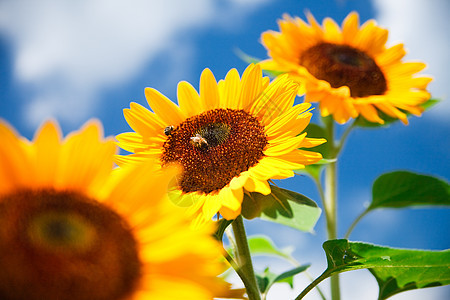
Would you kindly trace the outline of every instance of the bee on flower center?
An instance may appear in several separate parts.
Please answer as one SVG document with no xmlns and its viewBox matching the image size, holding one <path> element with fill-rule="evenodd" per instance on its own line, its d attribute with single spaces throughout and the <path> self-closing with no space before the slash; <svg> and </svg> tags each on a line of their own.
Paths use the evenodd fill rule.
<svg viewBox="0 0 450 300">
<path fill-rule="evenodd" d="M 196 134 L 195 137 L 190 137 L 191 141 L 193 145 L 200 148 L 203 147 L 208 146 L 208 144 L 207 140 L 200 135 L 201 134 Z"/>
<path fill-rule="evenodd" d="M 174 126 L 170 125 L 166 127 L 165 126 L 164 133 L 166 136 L 172 135 L 171 134 L 174 128 Z"/>
</svg>

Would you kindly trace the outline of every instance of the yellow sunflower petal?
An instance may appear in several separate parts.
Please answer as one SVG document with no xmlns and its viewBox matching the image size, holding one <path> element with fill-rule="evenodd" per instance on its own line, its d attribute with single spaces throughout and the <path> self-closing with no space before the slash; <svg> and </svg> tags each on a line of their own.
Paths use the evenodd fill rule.
<svg viewBox="0 0 450 300">
<path fill-rule="evenodd" d="M 384 104 L 386 103 L 379 103 L 375 104 L 376 107 L 388 115 L 392 117 L 400 119 L 404 124 L 408 124 L 408 120 L 406 114 L 403 113 L 399 110 L 394 107 L 395 106 Z"/>
<path fill-rule="evenodd" d="M 280 76 L 267 87 L 252 104 L 250 110 L 253 114 L 259 116 L 264 124 L 268 124 L 274 119 L 293 105 L 298 89 L 298 85 L 286 76 Z"/>
<path fill-rule="evenodd" d="M 362 49 L 370 55 L 376 55 L 382 51 L 387 40 L 388 35 L 388 31 L 384 29 L 379 28 L 374 20 L 369 20 L 361 26 L 360 30 L 356 36 L 353 45 L 357 48 Z"/>
<path fill-rule="evenodd" d="M 322 116 L 326 116 L 334 114 L 338 109 L 340 104 L 337 98 L 338 97 L 328 97 L 325 93 L 321 92 L 315 92 L 307 94 L 306 99 L 310 102 L 312 98 L 314 102 L 316 100 L 320 102 L 319 106 L 321 113 Z"/>
<path fill-rule="evenodd" d="M 371 122 L 377 123 L 384 124 L 384 122 L 379 116 L 377 111 L 375 107 L 371 105 L 356 105 L 356 106 L 358 110 L 364 118 Z"/>
<path fill-rule="evenodd" d="M 328 42 L 337 43 L 337 44 L 342 43 L 342 38 L 341 31 L 339 27 L 336 23 L 335 21 L 330 18 L 325 18 L 323 22 L 324 32 L 325 32 L 324 39 L 328 41 Z"/>
<path fill-rule="evenodd" d="M 172 125 L 174 126 L 179 124 L 185 119 L 184 115 L 178 106 L 172 102 L 172 101 L 156 90 L 151 88 L 146 88 L 145 93 L 147 101 L 150 106 L 155 113 L 161 120 L 167 124 L 166 126 Z"/>
<path fill-rule="evenodd" d="M 117 150 L 112 139 L 99 142 L 99 138 L 102 134 L 102 129 L 101 124 L 97 121 L 93 120 L 86 124 L 78 133 L 74 133 L 68 136 L 62 146 L 60 153 L 60 162 L 55 182 L 55 186 L 59 189 L 64 188 L 69 188 L 75 190 L 85 191 L 89 189 L 95 181 L 100 180 L 104 176 L 109 173 L 113 165 L 112 160 Z"/>
<path fill-rule="evenodd" d="M 307 165 L 315 163 L 322 159 L 322 155 L 319 153 L 311 151 L 307 151 L 299 149 L 297 149 L 289 153 L 279 156 L 276 158 L 280 159 L 298 164 L 305 165 Z"/>
<path fill-rule="evenodd" d="M 377 63 L 383 66 L 387 66 L 394 63 L 397 63 L 405 56 L 406 52 L 404 48 L 403 44 L 397 44 L 387 49 L 382 53 L 380 53 L 377 57 Z"/>
<path fill-rule="evenodd" d="M 240 109 L 242 108 L 240 96 L 241 92 L 241 83 L 240 79 L 239 74 L 236 69 L 231 69 L 227 74 L 224 80 L 219 82 L 219 87 L 220 97 L 223 102 L 223 107 L 235 109 Z"/>
<path fill-rule="evenodd" d="M 161 151 L 156 150 L 158 151 L 150 151 L 142 153 L 136 154 L 126 155 L 128 156 L 116 155 L 114 158 L 115 163 L 116 163 L 120 166 L 124 166 L 130 164 L 139 164 L 149 159 L 156 159 L 160 157 Z"/>
<path fill-rule="evenodd" d="M 221 204 L 226 207 L 233 211 L 237 211 L 240 207 L 243 199 L 243 189 L 234 189 L 234 190 L 228 187 L 224 187 L 219 193 L 219 197 L 221 198 Z"/>
<path fill-rule="evenodd" d="M 204 105 L 210 109 L 218 108 L 220 105 L 220 99 L 216 80 L 213 74 L 210 69 L 206 69 L 201 73 L 200 84 L 200 95 L 201 101 Z"/>
<path fill-rule="evenodd" d="M 103 189 L 104 193 L 108 194 L 108 201 L 112 203 L 121 203 L 122 199 L 134 199 L 122 206 L 131 211 L 129 212 L 138 211 L 141 206 L 146 206 L 145 201 L 160 201 L 167 192 L 171 181 L 181 170 L 175 166 L 162 170 L 158 168 L 156 163 L 151 160 L 147 160 L 138 165 L 130 165 L 126 167 L 122 167 L 120 172 L 114 173 L 115 177 L 110 178 L 111 182 L 107 183 Z M 158 173 L 158 183 L 153 180 L 153 176 L 149 177 L 148 175 L 149 171 Z"/>
<path fill-rule="evenodd" d="M 30 169 L 30 165 L 34 166 L 25 154 L 25 150 L 22 144 L 16 137 L 16 135 L 12 128 L 0 119 L 0 138 L 2 142 L 0 144 L 0 193 L 5 193 L 10 191 L 14 187 L 23 185 L 30 181 L 30 175 L 34 170 Z"/>
<path fill-rule="evenodd" d="M 272 145 L 267 149 L 264 152 L 265 155 L 270 156 L 277 156 L 285 154 L 299 147 L 299 146 L 305 138 L 306 137 L 306 133 L 304 133 L 298 136 L 292 137 L 282 143 Z"/>
<path fill-rule="evenodd" d="M 239 176 L 234 177 L 230 182 L 230 188 L 234 190 L 237 189 L 241 189 L 245 184 L 245 183 L 250 175 L 248 171 L 244 171 L 246 172 L 242 172 Z"/>
<path fill-rule="evenodd" d="M 177 91 L 178 95 L 178 101 L 181 111 L 188 117 L 195 115 L 202 111 L 203 107 L 201 100 L 200 102 L 200 97 L 197 92 L 192 85 L 185 81 L 181 81 L 178 85 Z"/>
<path fill-rule="evenodd" d="M 276 179 L 283 178 L 292 177 L 294 174 L 292 170 L 288 170 L 277 167 L 273 167 L 272 165 L 268 164 L 265 163 L 266 159 L 268 159 L 267 155 L 266 157 L 264 157 L 260 160 L 259 164 L 249 169 L 250 176 L 248 177 L 254 180 L 266 181 L 272 178 Z"/>
<path fill-rule="evenodd" d="M 308 151 L 300 149 L 296 149 L 289 155 L 297 155 L 298 157 L 290 160 L 296 161 L 298 163 L 305 165 L 309 165 L 318 162 L 321 158 L 322 160 L 322 155 L 319 153 L 311 151 Z M 288 155 L 284 155 L 279 158 L 288 159 Z"/>
<path fill-rule="evenodd" d="M 126 132 L 128 133 L 123 133 L 116 136 L 117 141 L 118 139 L 118 144 L 122 148 L 127 151 L 134 152 L 139 152 L 148 149 L 148 145 L 147 147 L 146 144 L 151 144 L 162 145 L 166 139 L 160 136 L 156 136 L 148 138 L 144 138 L 142 135 L 132 132 Z"/>
<path fill-rule="evenodd" d="M 357 13 L 355 12 L 351 12 L 344 20 L 342 26 L 343 43 L 348 44 L 352 44 L 359 30 L 359 17 Z"/>
<path fill-rule="evenodd" d="M 239 216 L 241 212 L 241 206 L 239 206 L 238 210 L 235 211 L 230 209 L 227 207 L 223 206 L 219 211 L 219 212 L 223 217 L 224 218 L 228 220 L 232 220 Z"/>
<path fill-rule="evenodd" d="M 269 165 L 269 166 L 276 167 L 289 170 L 293 170 L 303 168 L 304 166 L 303 164 L 282 159 L 278 157 L 268 157 L 265 159 L 265 163 Z"/>
<path fill-rule="evenodd" d="M 267 195 L 271 193 L 271 189 L 269 183 L 265 180 L 261 180 L 251 177 L 249 177 L 249 179 L 246 183 L 244 187 L 247 191 L 253 192 L 257 192 L 263 194 L 263 195 Z"/>
<path fill-rule="evenodd" d="M 191 281 L 178 279 L 176 281 L 174 277 L 169 277 L 163 281 L 162 278 L 157 278 L 153 279 L 152 286 L 154 286 L 154 290 L 142 293 L 138 299 L 159 299 L 176 300 L 183 299 L 190 300 L 211 299 L 211 294 L 207 292 L 207 290 L 203 289 L 199 286 L 193 285 Z M 176 286 L 176 289 L 173 287 Z"/>
<path fill-rule="evenodd" d="M 391 77 L 392 76 L 398 76 L 396 77 L 405 76 L 409 76 L 422 70 L 426 67 L 426 64 L 418 62 L 407 62 L 409 63 L 396 64 L 396 65 L 389 68 Z"/>
<path fill-rule="evenodd" d="M 431 77 L 415 77 L 416 78 L 412 78 L 411 82 L 412 80 L 413 83 L 411 87 L 411 88 L 426 89 L 427 85 L 434 79 Z"/>
<path fill-rule="evenodd" d="M 204 220 L 211 220 L 213 216 L 217 214 L 217 213 L 220 209 L 222 205 L 220 197 L 218 196 L 207 195 L 206 201 L 205 202 L 202 208 L 203 216 Z"/>
<path fill-rule="evenodd" d="M 130 109 L 124 109 L 123 113 L 126 120 L 132 129 L 138 133 L 143 136 L 152 136 L 159 133 L 161 130 L 161 128 L 165 128 L 164 123 L 153 113 L 143 107 L 139 104 L 131 102 L 130 105 Z"/>
<path fill-rule="evenodd" d="M 266 133 L 269 139 L 274 136 L 278 137 L 283 136 L 287 134 L 295 135 L 300 132 L 303 131 L 308 124 L 312 115 L 313 114 L 305 112 L 310 108 L 311 104 L 307 103 L 303 103 L 297 105 L 288 111 L 284 114 L 272 120 L 270 124 L 266 125 Z M 303 113 L 304 114 L 300 119 L 299 115 Z M 287 124 L 292 126 L 288 127 Z"/>
<path fill-rule="evenodd" d="M 259 65 L 249 65 L 244 72 L 242 76 L 242 86 L 240 100 L 242 104 L 241 108 L 245 109 L 249 109 L 252 105 L 256 98 L 257 99 L 260 94 L 262 90 L 262 80 L 261 82 L 262 73 L 261 69 Z"/>
<path fill-rule="evenodd" d="M 185 203 L 190 203 L 192 204 L 188 207 L 187 212 L 189 215 L 193 215 L 203 207 L 208 198 L 206 195 L 194 193 L 189 193 L 185 194 L 182 194 L 184 204 Z"/>
<path fill-rule="evenodd" d="M 328 141 L 325 140 L 327 139 L 321 138 L 309 138 L 307 137 L 302 141 L 301 146 L 301 147 L 310 148 L 318 146 Z"/>
<path fill-rule="evenodd" d="M 318 22 L 317 22 L 312 14 L 308 12 L 306 15 L 307 15 L 307 19 L 312 28 L 315 32 L 316 35 L 319 36 L 320 39 L 323 39 L 323 36 L 324 34 L 322 29 Z"/>
<path fill-rule="evenodd" d="M 36 168 L 40 171 L 40 175 L 37 179 L 40 186 L 51 186 L 55 180 L 55 176 L 57 171 L 57 166 L 60 148 L 61 133 L 55 122 L 50 121 L 43 124 L 43 125 L 36 135 L 34 141 L 35 146 L 36 150 Z"/>
</svg>

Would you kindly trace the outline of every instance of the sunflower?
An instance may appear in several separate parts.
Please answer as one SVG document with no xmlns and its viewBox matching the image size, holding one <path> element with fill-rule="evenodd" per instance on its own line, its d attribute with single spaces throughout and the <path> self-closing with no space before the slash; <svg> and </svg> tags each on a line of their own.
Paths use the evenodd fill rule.
<svg viewBox="0 0 450 300">
<path fill-rule="evenodd" d="M 224 293 L 229 287 L 215 276 L 223 270 L 218 243 L 211 237 L 213 228 L 205 226 L 194 231 L 189 225 L 191 221 L 185 217 L 185 212 L 167 200 L 167 185 L 180 170 L 174 166 L 163 171 L 156 163 L 150 161 L 136 167 L 113 169 L 113 157 L 117 153 L 113 139 L 101 139 L 101 126 L 93 120 L 79 131 L 61 140 L 58 126 L 52 122 L 46 122 L 36 135 L 33 142 L 20 138 L 5 122 L 0 122 L 0 227 L 0 299 L 55 300 L 181 299 L 211 299 Z"/>
<path fill-rule="evenodd" d="M 249 65 L 240 79 L 237 69 L 230 70 L 225 79 L 217 83 L 210 69 L 206 69 L 201 73 L 199 94 L 188 82 L 180 82 L 178 86 L 178 106 L 153 88 L 145 89 L 146 98 L 153 112 L 136 103 L 130 103 L 130 109 L 124 109 L 124 115 L 129 125 L 136 132 L 124 133 L 117 136 L 118 145 L 133 154 L 117 157 L 118 164 L 137 163 L 149 157 L 159 159 L 161 166 L 179 163 L 183 166 L 183 173 L 173 194 L 178 195 L 177 202 L 190 206 L 189 211 L 197 216 L 196 222 L 210 220 L 218 211 L 225 219 L 235 219 L 240 213 L 244 192 L 258 192 L 265 195 L 272 193 L 267 180 L 287 178 L 294 175 L 293 170 L 300 169 L 321 159 L 321 154 L 300 149 L 313 147 L 323 143 L 324 139 L 307 138 L 306 133 L 300 134 L 309 123 L 311 116 L 309 102 L 293 106 L 298 87 L 296 83 L 284 76 L 269 84 L 269 79 L 263 76 L 259 66 Z"/>
<path fill-rule="evenodd" d="M 342 30 L 331 18 L 326 18 L 321 27 L 310 13 L 307 17 L 309 25 L 297 17 L 293 18 L 285 14 L 279 22 L 280 32 L 270 31 L 264 32 L 261 37 L 263 45 L 267 48 L 270 59 L 260 62 L 263 69 L 285 72 L 304 84 L 303 88 L 300 92 L 306 92 L 305 102 L 319 102 L 322 116 L 332 115 L 337 122 L 342 124 L 361 115 L 370 122 L 385 123 L 380 116 L 380 112 L 408 124 L 407 113 L 420 116 L 423 110 L 420 105 L 429 99 L 431 95 L 425 90 L 432 78 L 415 75 L 427 65 L 419 62 L 403 62 L 402 58 L 406 53 L 402 44 L 398 44 L 389 48 L 385 46 L 388 36 L 388 31 L 377 26 L 375 20 L 369 20 L 360 27 L 358 13 L 352 12 L 347 16 L 342 25 Z"/>
</svg>

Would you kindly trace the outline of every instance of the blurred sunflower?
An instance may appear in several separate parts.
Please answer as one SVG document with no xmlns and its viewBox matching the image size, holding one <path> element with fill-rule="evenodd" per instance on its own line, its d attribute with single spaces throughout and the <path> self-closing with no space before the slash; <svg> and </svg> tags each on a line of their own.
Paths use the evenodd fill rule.
<svg viewBox="0 0 450 300">
<path fill-rule="evenodd" d="M 311 116 L 309 103 L 292 106 L 299 86 L 285 76 L 279 78 L 270 84 L 268 77 L 262 77 L 260 66 L 250 65 L 243 74 L 241 79 L 236 69 L 230 70 L 225 79 L 217 83 L 211 71 L 207 68 L 201 73 L 199 94 L 188 82 L 180 82 L 178 86 L 178 106 L 156 90 L 151 88 L 145 90 L 147 100 L 154 113 L 136 103 L 130 103 L 130 109 L 124 109 L 124 116 L 134 132 L 117 135 L 118 146 L 135 154 L 117 157 L 118 164 L 135 163 L 150 157 L 159 159 L 162 166 L 179 163 L 183 166 L 183 172 L 176 189 L 177 201 L 190 206 L 190 211 L 197 215 L 196 222 L 210 220 L 218 211 L 225 219 L 234 219 L 240 214 L 244 191 L 258 192 L 266 195 L 272 193 L 267 180 L 286 178 L 294 175 L 293 170 L 300 169 L 321 159 L 321 154 L 298 149 L 313 147 L 321 144 L 326 140 L 307 138 L 306 133 L 300 134 L 309 123 Z"/>
<path fill-rule="evenodd" d="M 0 122 L 0 227 L 0 299 L 53 300 L 181 299 L 211 299 L 224 294 L 229 287 L 216 277 L 224 268 L 218 259 L 221 254 L 219 246 L 211 236 L 213 228 L 206 226 L 195 231 L 190 228 L 185 212 L 181 211 L 166 198 L 168 184 L 179 171 L 176 167 L 168 168 L 163 172 L 158 165 L 150 161 L 137 167 L 113 169 L 113 158 L 116 153 L 115 141 L 101 138 L 101 126 L 96 122 L 91 122 L 79 131 L 61 140 L 59 127 L 51 122 L 46 122 L 31 142 L 21 138 L 5 122 Z"/>
<path fill-rule="evenodd" d="M 297 17 L 293 18 L 285 14 L 279 22 L 280 32 L 270 31 L 264 32 L 261 37 L 263 45 L 267 48 L 270 59 L 260 62 L 263 69 L 286 72 L 304 85 L 300 93 L 306 92 L 305 102 L 319 102 L 322 116 L 332 115 L 339 124 L 361 115 L 370 122 L 384 123 L 378 112 L 382 112 L 391 117 L 399 119 L 404 123 L 408 123 L 406 112 L 421 116 L 423 109 L 419 106 L 429 99 L 431 95 L 425 90 L 432 78 L 415 75 L 427 65 L 417 62 L 402 62 L 405 51 L 402 43 L 389 48 L 385 46 L 388 36 L 388 31 L 377 26 L 375 20 L 369 20 L 360 27 L 358 14 L 354 12 L 348 15 L 342 25 L 342 30 L 331 18 L 326 18 L 321 27 L 310 13 L 307 17 L 309 24 Z"/>
</svg>

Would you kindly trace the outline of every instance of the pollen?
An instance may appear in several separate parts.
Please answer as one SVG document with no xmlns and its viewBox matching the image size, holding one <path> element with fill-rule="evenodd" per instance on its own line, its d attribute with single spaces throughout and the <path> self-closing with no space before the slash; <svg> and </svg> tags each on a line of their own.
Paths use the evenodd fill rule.
<svg viewBox="0 0 450 300">
<path fill-rule="evenodd" d="M 387 85 L 385 77 L 383 73 L 374 60 L 364 52 L 347 45 L 340 45 L 328 43 L 320 43 L 308 49 L 301 54 L 298 62 L 303 66 L 313 75 L 317 78 L 323 80 L 328 81 L 333 88 L 337 88 L 343 86 L 349 86 L 351 97 L 364 97 L 374 95 L 383 95 L 387 89 Z"/>
<path fill-rule="evenodd" d="M 0 198 L 0 264 L 2 268 L 0 275 L 0 299 L 59 300 L 79 299 L 84 300 L 117 300 L 122 299 L 133 292 L 140 276 L 141 264 L 137 253 L 137 244 L 131 230 L 121 217 L 107 207 L 76 192 L 62 192 L 49 189 L 39 190 L 20 190 L 14 193 Z"/>
<path fill-rule="evenodd" d="M 184 169 L 180 182 L 180 187 L 183 192 L 201 192 L 206 194 L 218 191 L 228 184 L 234 177 L 254 166 L 264 156 L 263 152 L 267 144 L 267 140 L 264 129 L 256 117 L 243 110 L 225 109 L 214 109 L 189 118 L 174 128 L 164 144 L 161 159 L 164 164 L 176 162 L 182 164 Z"/>
</svg>

